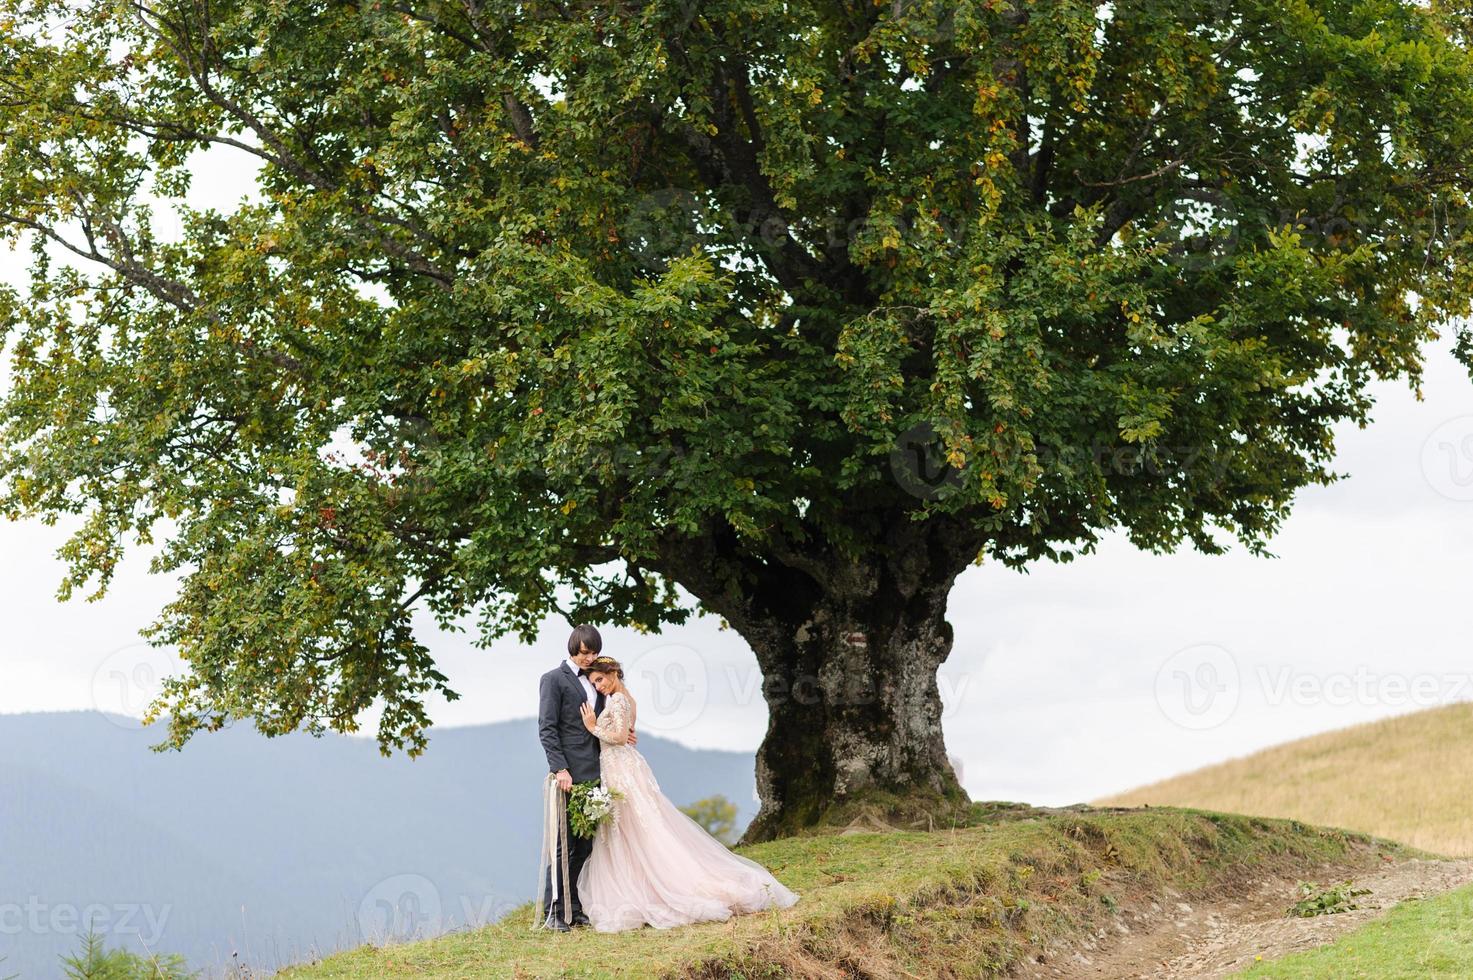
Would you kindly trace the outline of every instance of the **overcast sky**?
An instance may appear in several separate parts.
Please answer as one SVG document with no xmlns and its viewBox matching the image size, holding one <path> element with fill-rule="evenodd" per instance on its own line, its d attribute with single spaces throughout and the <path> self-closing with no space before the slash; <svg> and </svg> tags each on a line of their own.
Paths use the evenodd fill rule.
<svg viewBox="0 0 1473 980">
<path fill-rule="evenodd" d="M 1085 800 L 1318 731 L 1473 697 L 1467 598 L 1473 531 L 1473 383 L 1448 353 L 1450 338 L 1430 347 L 1422 403 L 1405 384 L 1377 386 L 1373 426 L 1339 430 L 1335 469 L 1351 475 L 1336 485 L 1302 491 L 1287 526 L 1270 546 L 1278 559 L 1253 559 L 1238 545 L 1226 556 L 1145 554 L 1114 536 L 1094 555 L 1066 565 L 1036 565 L 1028 576 L 985 563 L 962 574 L 950 599 L 956 646 L 940 672 L 947 740 L 972 797 L 1058 804 Z M 172 662 L 136 635 L 170 597 L 172 581 L 148 575 L 143 556 L 129 558 L 104 601 L 59 603 L 53 598 L 64 571 L 54 556 L 67 527 L 0 521 L 0 712 L 94 708 L 139 715 Z M 641 727 L 691 745 L 754 750 L 766 729 L 766 713 L 754 658 L 739 636 L 705 618 L 655 637 L 614 629 L 604 630 L 605 650 L 630 664 L 628 680 L 641 700 Z M 473 648 L 464 634 L 439 634 L 426 622 L 424 635 L 461 700 L 430 704 L 437 725 L 464 725 L 533 715 L 537 676 L 562 656 L 568 627 L 550 623 L 531 647 L 506 639 L 487 651 Z M 227 210 L 251 182 L 251 168 L 213 152 L 192 198 Z M 0 281 L 22 281 L 22 254 L 0 251 Z"/>
</svg>

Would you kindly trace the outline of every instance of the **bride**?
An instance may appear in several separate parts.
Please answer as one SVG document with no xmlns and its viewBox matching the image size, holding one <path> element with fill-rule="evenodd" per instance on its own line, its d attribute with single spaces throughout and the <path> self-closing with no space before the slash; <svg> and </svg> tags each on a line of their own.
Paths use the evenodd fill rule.
<svg viewBox="0 0 1473 980">
<path fill-rule="evenodd" d="M 625 741 L 635 721 L 636 705 L 623 683 L 623 670 L 614 658 L 600 656 L 587 667 L 590 681 L 608 700 L 598 716 L 586 702 L 581 707 L 584 724 L 601 741 L 600 766 L 602 784 L 623 794 L 596 834 L 591 855 L 577 878 L 576 889 L 593 930 L 613 933 L 647 924 L 657 928 L 728 919 L 731 915 L 792 906 L 799 898 L 758 863 L 731 851 L 663 795 L 643 755 Z"/>
</svg>

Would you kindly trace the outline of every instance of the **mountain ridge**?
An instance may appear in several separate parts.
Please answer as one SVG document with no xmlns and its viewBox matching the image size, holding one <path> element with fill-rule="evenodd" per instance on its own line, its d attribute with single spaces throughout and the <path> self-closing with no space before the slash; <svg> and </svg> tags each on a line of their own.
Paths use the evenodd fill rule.
<svg viewBox="0 0 1473 980">
<path fill-rule="evenodd" d="M 4 970 L 27 980 L 57 976 L 59 954 L 76 952 L 82 912 L 95 905 L 116 925 L 132 909 L 134 934 L 120 927 L 108 936 L 108 945 L 181 953 L 207 976 L 222 974 L 236 952 L 257 974 L 375 938 L 434 935 L 492 921 L 535 893 L 541 790 L 547 769 L 532 718 L 436 728 L 424 755 L 382 757 L 373 738 L 299 732 L 266 738 L 247 721 L 195 737 L 182 751 L 151 752 L 147 746 L 162 740 L 161 728 L 124 715 L 74 710 L 0 714 L 0 742 L 7 758 L 0 770 L 0 840 L 23 843 L 0 848 L 0 904 L 20 905 L 21 931 L 0 937 Z M 670 798 L 680 806 L 720 792 L 738 805 L 738 832 L 756 812 L 753 753 L 689 748 L 653 734 L 643 734 L 639 745 Z M 150 936 L 148 922 L 161 923 L 161 935 Z"/>
</svg>

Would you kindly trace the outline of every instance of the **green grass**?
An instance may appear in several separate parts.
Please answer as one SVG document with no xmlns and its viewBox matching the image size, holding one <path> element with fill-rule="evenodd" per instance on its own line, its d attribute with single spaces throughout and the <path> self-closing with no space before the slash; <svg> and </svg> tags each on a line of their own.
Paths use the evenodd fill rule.
<svg viewBox="0 0 1473 980">
<path fill-rule="evenodd" d="M 966 826 L 944 830 L 815 835 L 782 839 L 739 849 L 765 866 L 802 897 L 793 908 L 671 930 L 644 929 L 608 935 L 581 929 L 564 935 L 531 930 L 530 902 L 493 925 L 410 944 L 360 948 L 278 973 L 283 980 L 339 980 L 349 978 L 657 977 L 744 978 L 839 974 L 858 962 L 873 975 L 932 977 L 997 976 L 1022 959 L 1100 929 L 1120 904 L 1156 897 L 1166 885 L 1189 897 L 1231 889 L 1254 871 L 1300 872 L 1335 863 L 1369 866 L 1387 857 L 1431 856 L 1389 841 L 1290 821 L 1172 808 L 1136 810 L 1036 809 L 1017 804 L 976 804 Z"/>
<path fill-rule="evenodd" d="M 1428 977 L 1473 978 L 1473 886 L 1465 886 L 1428 899 L 1402 901 L 1384 916 L 1346 934 L 1332 944 L 1297 953 L 1275 960 L 1262 962 L 1234 976 L 1262 980 L 1315 980 L 1332 977 L 1342 980 L 1369 978 L 1376 980 L 1420 980 Z"/>
</svg>

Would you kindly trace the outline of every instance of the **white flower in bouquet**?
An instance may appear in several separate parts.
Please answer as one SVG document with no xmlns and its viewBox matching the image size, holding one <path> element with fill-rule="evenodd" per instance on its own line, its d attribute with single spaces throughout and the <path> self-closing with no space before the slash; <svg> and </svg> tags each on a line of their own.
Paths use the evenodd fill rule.
<svg viewBox="0 0 1473 980">
<path fill-rule="evenodd" d="M 613 797 L 607 788 L 600 787 L 589 793 L 586 813 L 595 822 L 612 812 Z"/>
<path fill-rule="evenodd" d="M 613 813 L 613 803 L 623 797 L 621 793 L 591 781 L 575 784 L 570 798 L 569 819 L 571 832 L 577 836 L 588 838 L 594 836 L 598 826 Z"/>
</svg>

